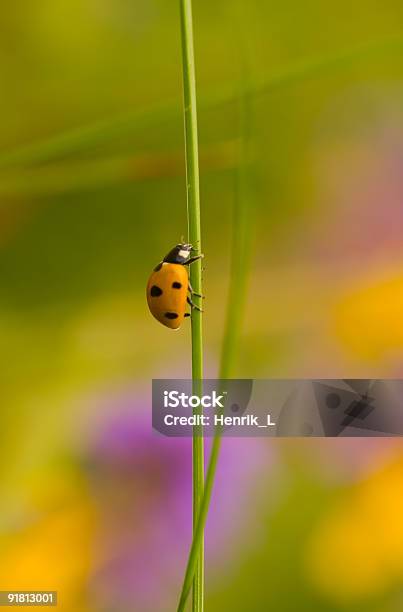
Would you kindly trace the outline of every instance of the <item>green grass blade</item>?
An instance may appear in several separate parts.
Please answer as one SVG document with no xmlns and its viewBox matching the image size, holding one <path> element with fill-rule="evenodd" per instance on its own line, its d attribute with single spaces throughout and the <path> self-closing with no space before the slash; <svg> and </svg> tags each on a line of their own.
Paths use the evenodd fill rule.
<svg viewBox="0 0 403 612">
<path fill-rule="evenodd" d="M 378 59 L 386 54 L 397 53 L 403 52 L 403 36 L 387 39 L 374 42 L 358 45 L 331 55 L 309 58 L 297 62 L 282 70 L 277 74 L 262 81 L 260 85 L 255 86 L 252 91 L 257 96 L 267 94 L 282 88 L 311 78 L 315 78 L 325 75 L 331 77 L 340 70 L 344 70 L 358 62 L 363 62 Z"/>
<path fill-rule="evenodd" d="M 90 191 L 108 186 L 164 180 L 183 176 L 183 147 L 159 152 L 139 152 L 135 155 L 116 157 L 103 157 L 88 159 L 70 159 L 38 166 L 14 169 L 2 175 L 0 182 L 0 208 L 11 204 L 9 198 L 23 196 L 36 197 L 51 196 L 57 194 Z M 238 141 L 234 139 L 214 142 L 198 150 L 205 174 L 231 170 L 238 166 Z"/>
<path fill-rule="evenodd" d="M 0 153 L 0 169 L 10 166 L 32 164 L 47 161 L 79 152 L 109 141 L 121 135 L 127 135 L 156 122 L 178 118 L 180 110 L 179 105 L 173 101 L 147 109 L 142 109 L 133 113 L 84 126 L 58 134 L 42 141 L 18 147 L 13 150 Z M 337 53 L 316 58 L 309 58 L 293 64 L 266 78 L 258 85 L 252 86 L 248 92 L 252 95 L 265 95 L 271 92 L 323 74 L 331 76 L 336 71 L 343 70 L 356 62 L 372 60 L 388 54 L 403 52 L 403 35 L 390 39 L 386 39 L 354 47 Z M 216 91 L 203 97 L 200 101 L 200 106 L 204 108 L 216 107 L 232 103 L 238 98 L 238 92 L 232 87 L 225 86 L 222 90 Z"/>
<path fill-rule="evenodd" d="M 193 36 L 192 5 L 191 0 L 180 0 L 180 10 L 184 96 L 184 112 L 186 155 L 186 172 L 189 242 L 201 253 L 200 191 L 199 186 L 198 141 L 194 49 Z M 193 519 L 194 533 L 198 522 L 204 487 L 204 444 L 202 426 L 195 426 L 193 433 Z M 201 396 L 203 384 L 202 316 L 201 312 L 193 309 L 191 321 L 193 394 Z M 202 612 L 204 608 L 204 549 L 203 534 L 200 534 L 198 551 L 193 580 L 193 591 L 192 608 L 193 612 Z M 190 268 L 190 282 L 196 293 L 202 294 L 201 261 L 197 260 Z"/>
<path fill-rule="evenodd" d="M 179 105 L 172 103 L 139 110 L 127 114 L 71 129 L 40 141 L 18 147 L 13 150 L 0 153 L 0 169 L 18 165 L 26 165 L 42 163 L 85 151 L 98 145 L 106 143 L 122 136 L 126 136 L 138 128 L 143 128 L 162 120 L 178 117 L 179 111 Z"/>
<path fill-rule="evenodd" d="M 234 209 L 232 223 L 232 247 L 230 281 L 228 294 L 226 319 L 219 372 L 219 379 L 227 379 L 233 376 L 237 357 L 243 318 L 249 273 L 254 221 L 254 212 L 248 199 L 250 195 L 249 182 L 252 160 L 254 159 L 252 151 L 251 126 L 252 109 L 251 97 L 246 88 L 244 95 L 241 99 L 241 135 L 240 168 L 237 174 L 237 182 L 234 201 Z M 185 610 L 186 603 L 191 587 L 194 573 L 197 567 L 197 561 L 209 508 L 222 441 L 221 428 L 218 428 L 214 437 L 205 481 L 204 494 L 201 503 L 199 516 L 194 534 L 177 611 L 181 612 Z"/>
</svg>

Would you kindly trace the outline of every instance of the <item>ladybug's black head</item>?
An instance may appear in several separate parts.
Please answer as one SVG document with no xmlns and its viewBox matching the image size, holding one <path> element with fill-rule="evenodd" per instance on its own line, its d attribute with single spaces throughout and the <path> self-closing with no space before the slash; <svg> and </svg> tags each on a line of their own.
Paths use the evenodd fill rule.
<svg viewBox="0 0 403 612">
<path fill-rule="evenodd" d="M 164 258 L 163 261 L 167 263 L 171 263 L 182 264 L 186 263 L 190 256 L 191 252 L 193 249 L 192 245 L 183 243 L 180 243 L 173 248 Z"/>
</svg>

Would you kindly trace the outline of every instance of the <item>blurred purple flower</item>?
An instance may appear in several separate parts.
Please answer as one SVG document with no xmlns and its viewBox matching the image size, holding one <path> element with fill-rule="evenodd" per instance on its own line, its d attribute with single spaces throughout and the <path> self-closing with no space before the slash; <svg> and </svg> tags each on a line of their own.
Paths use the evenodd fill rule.
<svg viewBox="0 0 403 612">
<path fill-rule="evenodd" d="M 89 472 L 94 494 L 99 506 L 100 521 L 97 556 L 100 561 L 92 581 L 92 595 L 107 609 L 138 609 L 144 612 L 170 609 L 166 601 L 171 601 L 173 606 L 181 584 L 191 538 L 192 495 L 191 476 L 191 439 L 166 438 L 152 431 L 150 398 L 134 389 L 102 402 L 102 416 L 93 432 L 89 453 Z M 233 556 L 242 541 L 242 532 L 249 528 L 248 539 L 253 540 L 248 524 L 254 510 L 256 493 L 261 477 L 267 478 L 267 470 L 270 464 L 269 440 L 227 438 L 223 442 L 218 471 L 206 533 L 206 554 L 209 564 L 216 564 Z M 206 440 L 207 458 L 211 440 Z"/>
</svg>

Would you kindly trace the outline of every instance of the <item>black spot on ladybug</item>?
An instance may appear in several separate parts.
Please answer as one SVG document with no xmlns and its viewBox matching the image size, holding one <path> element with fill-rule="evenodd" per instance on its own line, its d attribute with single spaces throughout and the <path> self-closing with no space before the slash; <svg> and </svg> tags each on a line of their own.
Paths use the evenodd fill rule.
<svg viewBox="0 0 403 612">
<path fill-rule="evenodd" d="M 151 287 L 150 294 L 152 297 L 157 297 L 161 296 L 163 292 L 161 288 L 155 285 L 154 285 Z"/>
<path fill-rule="evenodd" d="M 154 269 L 155 272 L 157 272 L 162 268 L 163 262 L 160 262 Z"/>
<path fill-rule="evenodd" d="M 174 319 L 178 318 L 178 314 L 173 312 L 166 312 L 164 316 L 168 319 Z"/>
<path fill-rule="evenodd" d="M 182 284 L 179 282 L 173 282 L 172 284 L 172 288 L 176 289 L 180 289 L 182 288 Z"/>
</svg>

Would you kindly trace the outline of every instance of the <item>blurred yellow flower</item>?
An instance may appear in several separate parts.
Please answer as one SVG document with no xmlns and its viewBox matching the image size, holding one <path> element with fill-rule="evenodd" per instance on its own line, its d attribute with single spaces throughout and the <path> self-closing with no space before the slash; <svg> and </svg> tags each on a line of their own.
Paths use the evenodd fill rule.
<svg viewBox="0 0 403 612">
<path fill-rule="evenodd" d="M 403 302 L 403 271 L 385 277 L 384 275 L 376 281 L 372 280 L 362 284 L 353 289 L 338 302 L 335 308 L 333 323 L 336 335 L 346 348 L 356 357 L 375 361 L 392 358 L 403 351 L 403 328 L 402 324 Z"/>
<path fill-rule="evenodd" d="M 91 564 L 91 550 L 93 534 L 94 514 L 90 504 L 84 500 L 65 504 L 57 510 L 52 511 L 39 520 L 16 533 L 8 534 L 6 540 L 2 542 L 2 561 L 0 569 L 0 590 L 52 590 L 58 592 L 58 609 L 66 611 L 76 610 L 82 612 L 87 609 L 82 601 Z"/>
<path fill-rule="evenodd" d="M 347 495 L 346 499 L 329 513 L 315 529 L 306 552 L 306 565 L 311 579 L 319 589 L 334 599 L 344 601 L 365 598 L 385 591 L 403 580 L 403 454 L 400 453 L 388 459 L 381 468 L 354 487 Z"/>
</svg>

